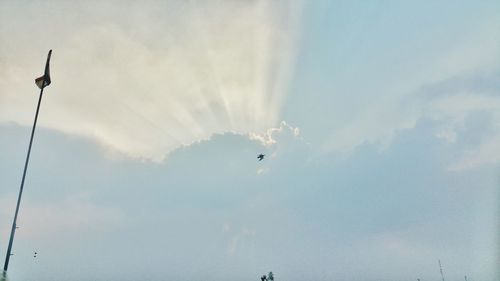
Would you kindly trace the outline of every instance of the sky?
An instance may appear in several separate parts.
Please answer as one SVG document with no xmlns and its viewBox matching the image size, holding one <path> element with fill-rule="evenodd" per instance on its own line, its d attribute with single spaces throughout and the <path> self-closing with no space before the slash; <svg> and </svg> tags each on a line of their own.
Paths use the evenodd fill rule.
<svg viewBox="0 0 500 281">
<path fill-rule="evenodd" d="M 373 281 L 378 280 L 440 280 L 439 259 L 446 280 L 500 281 L 500 1 L 274 1 L 252 0 L 230 1 L 18 1 L 0 1 L 0 258 L 5 255 L 39 90 L 33 80 L 42 74 L 47 51 L 52 48 L 51 72 L 52 84 L 45 89 L 28 171 L 7 280 L 121 280 L 257 280 L 272 270 L 277 280 Z M 255 157 L 261 152 L 266 155 L 262 162 Z"/>
</svg>

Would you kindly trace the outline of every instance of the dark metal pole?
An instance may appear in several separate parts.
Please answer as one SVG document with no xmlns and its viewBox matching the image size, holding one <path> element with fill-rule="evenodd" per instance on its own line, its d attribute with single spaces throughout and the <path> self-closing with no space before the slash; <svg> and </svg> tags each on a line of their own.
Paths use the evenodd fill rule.
<svg viewBox="0 0 500 281">
<path fill-rule="evenodd" d="M 442 281 L 445 281 L 443 272 L 442 267 L 440 260 L 438 260 L 440 270 L 441 278 L 442 276 Z"/>
<path fill-rule="evenodd" d="M 35 116 L 30 139 L 29 146 L 24 167 L 24 169 L 18 197 L 15 213 L 11 231 L 6 257 L 4 265 L 4 271 L 6 272 L 8 268 L 14 237 L 17 226 L 16 224 L 23 190 L 25 179 L 31 151 L 33 140 L 34 135 L 38 117 L 40 107 L 44 89 L 46 85 L 45 77 L 42 83 Z M 50 56 L 51 50 L 47 59 L 47 61 L 44 76 L 48 75 L 48 67 Z"/>
</svg>

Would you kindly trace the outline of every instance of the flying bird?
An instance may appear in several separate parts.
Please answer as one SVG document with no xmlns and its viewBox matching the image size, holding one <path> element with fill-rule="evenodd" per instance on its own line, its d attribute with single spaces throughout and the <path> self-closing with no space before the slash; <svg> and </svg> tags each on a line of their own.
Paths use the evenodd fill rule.
<svg viewBox="0 0 500 281">
<path fill-rule="evenodd" d="M 262 161 L 263 160 L 265 155 L 264 154 L 260 154 L 256 157 L 260 160 L 258 161 Z"/>
</svg>

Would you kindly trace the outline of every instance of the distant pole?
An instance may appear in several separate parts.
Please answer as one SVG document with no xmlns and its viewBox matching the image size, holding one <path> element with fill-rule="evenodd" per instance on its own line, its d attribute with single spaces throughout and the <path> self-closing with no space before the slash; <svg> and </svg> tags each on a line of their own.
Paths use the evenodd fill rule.
<svg viewBox="0 0 500 281">
<path fill-rule="evenodd" d="M 442 276 L 442 281 L 445 281 L 443 272 L 442 267 L 440 260 L 438 260 L 440 270 L 441 278 Z"/>
<path fill-rule="evenodd" d="M 40 91 L 36 112 L 33 125 L 27 154 L 25 162 L 23 174 L 20 187 L 15 213 L 12 226 L 11 231 L 9 242 L 4 265 L 4 272 L 6 272 L 8 268 L 13 243 L 15 232 L 17 228 L 17 219 L 20 206 L 23 189 L 26 175 L 34 136 L 36 126 L 44 88 L 50 84 L 49 63 L 51 55 L 52 50 L 50 50 L 47 58 L 44 75 L 41 82 Z"/>
</svg>

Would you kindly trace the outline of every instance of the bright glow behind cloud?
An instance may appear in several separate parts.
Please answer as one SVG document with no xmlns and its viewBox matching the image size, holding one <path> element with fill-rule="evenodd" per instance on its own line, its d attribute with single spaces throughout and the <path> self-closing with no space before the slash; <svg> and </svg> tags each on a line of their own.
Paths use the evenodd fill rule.
<svg viewBox="0 0 500 281">
<path fill-rule="evenodd" d="M 241 133 L 261 132 L 279 123 L 279 115 L 293 63 L 299 5 L 286 3 L 259 1 L 238 2 L 224 1 L 212 5 L 205 2 L 189 3 L 173 1 L 165 5 L 156 3 L 123 5 L 95 4 L 91 7 L 66 7 L 59 13 L 52 11 L 51 30 L 57 30 L 56 34 L 42 35 L 36 40 L 39 44 L 26 45 L 22 42 L 37 32 L 24 35 L 10 34 L 8 29 L 1 29 L 0 38 L 13 38 L 0 52 L 5 74 L 0 79 L 0 85 L 6 90 L 0 93 L 0 122 L 12 121 L 27 125 L 31 122 L 36 89 L 31 80 L 37 75 L 30 72 L 42 69 L 45 49 L 54 48 L 52 67 L 53 83 L 47 91 L 39 125 L 69 133 L 92 138 L 111 148 L 135 157 L 160 160 L 170 151 L 180 146 L 226 131 Z M 37 4 L 24 4 L 20 9 L 45 12 L 51 8 Z M 34 16 L 26 28 L 34 31 L 40 19 Z M 16 20 L 7 16 L 6 22 Z"/>
</svg>

